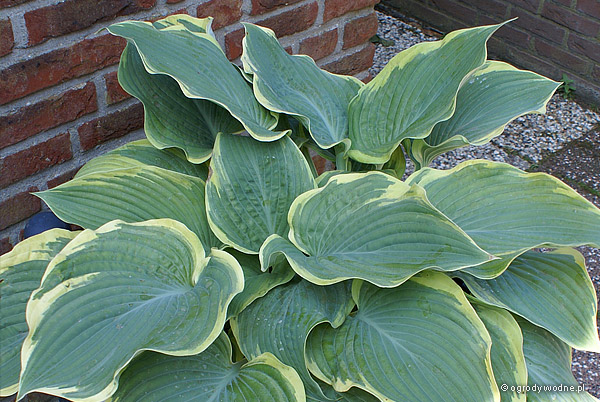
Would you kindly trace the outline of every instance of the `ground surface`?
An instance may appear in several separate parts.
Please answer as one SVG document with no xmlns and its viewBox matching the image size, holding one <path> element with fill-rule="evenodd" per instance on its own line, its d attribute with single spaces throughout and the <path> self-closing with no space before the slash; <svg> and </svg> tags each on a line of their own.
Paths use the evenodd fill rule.
<svg viewBox="0 0 600 402">
<path fill-rule="evenodd" d="M 504 133 L 485 146 L 464 148 L 450 152 L 434 161 L 432 167 L 448 169 L 465 160 L 480 158 L 509 163 L 524 170 L 546 172 L 564 181 L 597 206 L 600 207 L 600 115 L 556 94 L 549 103 L 546 115 L 528 115 L 519 118 L 506 127 Z M 437 40 L 440 35 L 419 22 L 396 13 L 392 10 L 381 7 L 378 14 L 379 22 L 378 36 L 384 39 L 385 45 L 378 43 L 371 75 L 376 75 L 395 54 L 417 43 L 428 40 Z M 587 352 L 573 351 L 572 371 L 579 383 L 584 385 L 586 390 L 596 397 L 600 397 L 600 354 Z M 598 294 L 600 295 L 600 249 L 582 247 L 578 249 L 585 256 L 588 271 Z"/>
</svg>

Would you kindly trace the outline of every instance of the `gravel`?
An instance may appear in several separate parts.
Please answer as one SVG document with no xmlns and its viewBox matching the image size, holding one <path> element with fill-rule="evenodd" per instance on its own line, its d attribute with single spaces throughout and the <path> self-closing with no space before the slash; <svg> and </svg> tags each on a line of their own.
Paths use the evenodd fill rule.
<svg viewBox="0 0 600 402">
<path fill-rule="evenodd" d="M 600 208 L 600 119 L 600 115 L 572 101 L 564 99 L 560 94 L 555 94 L 547 105 L 546 115 L 532 114 L 517 118 L 506 127 L 504 133 L 482 147 L 470 146 L 449 152 L 436 159 L 431 166 L 440 169 L 448 169 L 467 159 L 484 159 L 505 162 L 524 170 L 548 172 L 562 179 Z M 374 63 L 370 71 L 374 77 L 395 54 L 420 42 L 438 40 L 441 33 L 426 29 L 418 22 L 380 7 L 394 16 L 377 12 L 379 22 L 378 37 L 394 43 L 387 46 L 376 44 Z M 586 390 L 596 397 L 600 397 L 600 354 L 596 353 L 582 352 L 574 350 L 573 355 L 572 370 L 578 382 L 584 385 Z M 585 256 L 588 270 L 597 293 L 600 294 L 600 250 L 589 247 L 581 247 L 577 249 Z M 409 163 L 407 174 L 413 171 L 413 166 Z"/>
</svg>

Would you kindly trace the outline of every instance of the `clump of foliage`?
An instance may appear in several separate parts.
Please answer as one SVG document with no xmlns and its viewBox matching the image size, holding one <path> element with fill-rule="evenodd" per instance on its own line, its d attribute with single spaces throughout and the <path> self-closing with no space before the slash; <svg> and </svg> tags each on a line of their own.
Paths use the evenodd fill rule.
<svg viewBox="0 0 600 402">
<path fill-rule="evenodd" d="M 560 87 L 558 88 L 559 92 L 563 95 L 564 98 L 569 100 L 573 98 L 574 93 L 576 89 L 572 79 L 568 78 L 568 76 L 567 75 L 563 73 Z"/>
<path fill-rule="evenodd" d="M 210 20 L 177 15 L 153 23 L 132 21 L 113 24 L 108 31 L 129 40 L 118 67 L 120 84 L 144 103 L 146 140 L 133 142 L 88 162 L 70 182 L 38 194 L 62 220 L 85 227 L 80 233 L 54 229 L 21 242 L 0 264 L 1 395 L 39 391 L 78 401 L 330 401 L 525 401 L 525 385 L 578 385 L 569 370 L 571 348 L 600 352 L 596 321 L 596 296 L 581 255 L 571 247 L 586 244 L 600 246 L 600 211 L 562 182 L 546 174 L 526 173 L 507 164 L 477 160 L 443 171 L 427 167 L 436 156 L 458 147 L 489 142 L 512 119 L 529 112 L 542 112 L 559 83 L 501 62 L 486 60 L 486 41 L 502 24 L 455 31 L 438 42 L 422 43 L 400 53 L 370 83 L 320 70 L 310 57 L 287 55 L 271 30 L 246 23 L 241 69 L 228 61 L 210 29 Z M 337 170 L 317 175 L 309 154 L 311 150 L 336 162 Z M 529 400 L 546 400 L 556 395 L 552 388 L 526 395 Z M 418 170 L 403 181 L 406 154 Z M 588 394 L 571 392 L 572 398 L 591 398 Z M 552 252 L 537 252 L 540 246 L 555 248 Z"/>
</svg>

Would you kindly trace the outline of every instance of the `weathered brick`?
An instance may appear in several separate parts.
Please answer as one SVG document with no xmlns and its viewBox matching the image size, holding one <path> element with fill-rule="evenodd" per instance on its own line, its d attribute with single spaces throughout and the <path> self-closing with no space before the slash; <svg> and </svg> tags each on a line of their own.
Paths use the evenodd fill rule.
<svg viewBox="0 0 600 402">
<path fill-rule="evenodd" d="M 335 164 L 332 162 L 316 154 L 312 154 L 311 157 L 312 160 L 316 170 L 319 175 L 326 171 L 330 171 L 335 169 Z"/>
<path fill-rule="evenodd" d="M 38 191 L 37 187 L 30 187 L 28 191 L 19 193 L 0 203 L 0 210 L 3 212 L 0 215 L 0 231 L 12 225 L 28 218 L 41 210 L 41 202 L 39 198 L 29 193 L 32 192 Z"/>
<path fill-rule="evenodd" d="M 512 46 L 506 46 L 506 59 L 517 66 L 526 69 L 531 70 L 553 79 L 560 79 L 562 70 L 555 65 L 547 62 L 538 57 L 534 56 L 530 51 L 523 51 Z"/>
<path fill-rule="evenodd" d="M 197 7 L 197 15 L 201 18 L 211 16 L 215 19 L 212 26 L 215 30 L 225 26 L 238 22 L 242 15 L 241 5 L 242 7 L 242 0 L 212 0 Z"/>
<path fill-rule="evenodd" d="M 335 49 L 337 44 L 338 34 L 337 27 L 328 31 L 322 33 L 316 36 L 310 37 L 305 39 L 300 42 L 299 51 L 300 54 L 305 54 L 311 56 L 314 60 L 318 60 L 331 54 Z"/>
<path fill-rule="evenodd" d="M 12 250 L 13 246 L 11 243 L 9 238 L 7 237 L 0 240 L 0 255 L 6 254 Z"/>
<path fill-rule="evenodd" d="M 14 38 L 11 21 L 8 19 L 0 20 L 0 57 L 5 55 L 11 52 L 14 46 Z"/>
<path fill-rule="evenodd" d="M 537 16 L 533 16 L 526 12 L 518 10 L 513 10 L 511 17 L 518 16 L 517 20 L 511 22 L 514 26 L 530 32 L 538 36 L 556 43 L 562 43 L 563 39 L 565 36 L 566 32 L 564 28 L 552 22 L 542 19 Z"/>
<path fill-rule="evenodd" d="M 590 36 L 595 37 L 600 31 L 600 22 L 597 22 L 579 15 L 564 7 L 553 4 L 549 2 L 545 2 L 542 12 L 542 16 L 558 23 L 559 24 L 564 26 L 571 30 Z"/>
<path fill-rule="evenodd" d="M 457 22 L 456 20 L 425 5 L 425 3 L 419 0 L 388 0 L 393 6 L 398 8 L 403 14 L 412 16 L 413 17 L 425 21 L 432 26 L 437 28 L 445 32 L 464 27 L 464 23 Z"/>
<path fill-rule="evenodd" d="M 370 14 L 347 22 L 344 28 L 343 45 L 343 49 L 347 49 L 361 44 L 369 40 L 374 35 L 377 33 L 378 21 L 377 17 L 374 13 Z"/>
<path fill-rule="evenodd" d="M 0 117 L 0 149 L 16 143 L 43 131 L 74 120 L 82 116 L 97 110 L 96 92 L 95 85 L 91 82 L 74 89 L 70 90 L 60 95 L 54 96 L 29 106 L 24 107 L 10 114 Z"/>
<path fill-rule="evenodd" d="M 243 28 L 236 30 L 229 33 L 225 36 L 225 51 L 227 56 L 229 60 L 233 60 L 240 56 L 243 52 L 242 45 L 242 40 L 245 35 L 245 31 Z"/>
<path fill-rule="evenodd" d="M 123 90 L 118 81 L 118 75 L 117 71 L 115 71 L 104 75 L 105 86 L 106 88 L 106 101 L 108 105 L 113 104 L 122 101 L 131 97 L 127 92 Z"/>
<path fill-rule="evenodd" d="M 320 67 L 326 70 L 333 73 L 351 75 L 357 74 L 367 69 L 372 66 L 375 47 L 373 44 L 369 43 L 365 48 L 357 52 L 344 56 L 339 59 L 326 64 Z"/>
<path fill-rule="evenodd" d="M 537 12 L 540 5 L 541 0 L 510 0 L 510 3 L 517 6 L 529 11 L 533 12 Z"/>
<path fill-rule="evenodd" d="M 508 6 L 506 2 L 502 2 L 495 0 L 479 0 L 475 2 L 470 1 L 466 0 L 462 0 L 463 4 L 466 4 L 470 6 L 475 7 L 483 11 L 485 15 L 489 15 L 504 18 L 507 16 Z"/>
<path fill-rule="evenodd" d="M 42 42 L 50 38 L 59 36 L 86 28 L 98 22 L 105 21 L 121 15 L 125 15 L 151 8 L 155 5 L 155 0 L 67 0 L 62 2 L 30 11 L 25 13 L 24 16 L 29 36 L 29 45 L 34 45 Z"/>
<path fill-rule="evenodd" d="M 25 3 L 32 0 L 0 0 L 0 8 L 12 7 L 20 4 Z"/>
<path fill-rule="evenodd" d="M 92 72 L 113 64 L 118 63 L 120 55 L 126 43 L 124 39 L 110 35 L 104 35 L 96 38 L 85 40 L 67 48 L 55 50 L 45 54 L 12 65 L 0 71 L 0 105 L 40 90 Z"/>
<path fill-rule="evenodd" d="M 569 49 L 579 54 L 589 58 L 596 61 L 600 63 L 600 42 L 594 39 L 590 40 L 571 32 L 569 34 L 568 43 Z"/>
<path fill-rule="evenodd" d="M 318 5 L 315 1 L 308 4 L 288 10 L 275 16 L 269 17 L 259 21 L 256 24 L 267 27 L 273 30 L 278 38 L 280 38 L 298 32 L 304 31 L 313 25 L 318 15 Z"/>
<path fill-rule="evenodd" d="M 511 24 L 507 24 L 498 29 L 498 30 L 493 36 L 493 38 L 500 38 L 507 41 L 507 42 L 528 50 L 531 39 L 531 35 L 527 32 L 515 27 L 511 26 Z M 483 22 L 483 24 L 493 23 L 491 21 L 489 22 Z M 494 23 L 497 23 L 501 21 L 496 21 Z"/>
<path fill-rule="evenodd" d="M 100 144 L 109 140 L 121 137 L 133 131 L 143 127 L 143 107 L 141 103 L 137 103 L 127 108 L 112 113 L 85 123 L 79 127 L 78 132 L 81 146 L 84 151 L 88 150 Z"/>
<path fill-rule="evenodd" d="M 587 71 L 588 64 L 585 60 L 559 48 L 555 45 L 544 41 L 538 38 L 534 40 L 535 49 L 538 55 L 546 59 L 551 60 L 556 64 L 576 73 L 583 74 Z"/>
<path fill-rule="evenodd" d="M 597 0 L 577 0 L 576 8 L 580 11 L 587 15 L 595 18 L 600 20 L 600 5 Z"/>
<path fill-rule="evenodd" d="M 593 69 L 591 74 L 591 78 L 596 82 L 600 82 L 600 65 L 596 64 Z"/>
<path fill-rule="evenodd" d="M 64 133 L 46 141 L 5 157 L 0 162 L 0 188 L 3 188 L 24 178 L 38 172 L 51 166 L 59 164 L 72 158 L 72 153 L 70 139 L 68 133 Z"/>
<path fill-rule="evenodd" d="M 251 15 L 255 15 L 262 14 L 266 12 L 271 11 L 280 7 L 285 6 L 299 2 L 300 0 L 252 0 L 252 4 Z"/>
<path fill-rule="evenodd" d="M 78 167 L 59 174 L 55 177 L 54 178 L 47 181 L 47 185 L 48 189 L 49 189 L 53 188 L 70 180 L 74 177 L 77 172 L 81 167 L 81 166 Z"/>
<path fill-rule="evenodd" d="M 332 19 L 340 16 L 352 11 L 358 10 L 375 5 L 380 0 L 325 0 L 324 8 L 323 21 L 326 22 Z"/>
<path fill-rule="evenodd" d="M 458 2 L 451 0 L 431 0 L 432 5 L 447 15 L 451 16 L 457 19 L 465 24 L 465 26 L 470 25 L 470 22 L 476 21 L 477 17 L 477 12 L 471 8 L 460 4 Z"/>
</svg>

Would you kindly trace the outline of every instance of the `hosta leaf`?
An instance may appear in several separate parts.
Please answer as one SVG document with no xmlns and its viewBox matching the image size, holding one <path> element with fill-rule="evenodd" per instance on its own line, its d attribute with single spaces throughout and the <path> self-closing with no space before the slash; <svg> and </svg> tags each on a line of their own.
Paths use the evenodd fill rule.
<svg viewBox="0 0 600 402">
<path fill-rule="evenodd" d="M 380 399 L 365 391 L 359 388 L 353 387 L 345 392 L 338 392 L 330 385 L 317 379 L 316 381 L 324 392 L 325 396 L 332 400 L 340 402 L 380 402 Z"/>
<path fill-rule="evenodd" d="M 140 100 L 144 106 L 144 129 L 147 137 L 152 144 L 160 149 L 175 147 L 183 150 L 191 162 L 200 163 L 210 158 L 216 136 L 219 132 L 230 133 L 242 131 L 244 127 L 225 109 L 212 101 L 201 99 L 190 99 L 183 94 L 177 82 L 168 75 L 148 73 L 134 45 L 130 43 L 126 47 L 122 54 L 119 66 L 119 81 L 123 89 Z"/>
<path fill-rule="evenodd" d="M 497 61 L 487 61 L 484 65 L 471 74 L 458 91 L 455 111 L 451 118 L 435 125 L 430 135 L 424 139 L 413 141 L 411 148 L 412 156 L 423 166 L 427 166 L 438 156 L 450 150 L 470 144 L 483 145 L 502 132 L 506 124 L 517 117 L 529 113 L 544 113 L 547 103 L 560 83 L 556 82 L 530 71 L 520 70 L 506 63 Z"/>
<path fill-rule="evenodd" d="M 199 239 L 182 224 L 169 218 L 132 224 L 114 220 L 95 231 L 86 230 L 69 243 L 50 263 L 38 290 L 31 295 L 26 316 L 30 331 L 23 345 L 21 378 L 19 396 L 35 391 L 57 395 L 73 400 L 104 400 L 115 392 L 120 372 L 136 354 L 146 349 L 172 355 L 192 355 L 203 351 L 217 338 L 225 322 L 227 307 L 231 300 L 243 288 L 243 273 L 237 261 L 229 254 L 215 249 L 207 259 Z"/>
<path fill-rule="evenodd" d="M 264 108 L 255 100 L 252 89 L 235 66 L 230 63 L 212 34 L 190 30 L 189 25 L 181 22 L 165 27 L 156 27 L 149 22 L 133 21 L 126 21 L 110 25 L 108 29 L 110 33 L 123 37 L 134 44 L 143 61 L 145 69 L 151 74 L 160 74 L 169 76 L 176 80 L 184 95 L 189 98 L 210 100 L 225 108 L 244 125 L 244 127 L 254 138 L 265 141 L 272 141 L 285 135 L 287 131 L 277 132 L 271 131 L 277 124 L 277 118 Z M 176 64 L 171 60 L 177 60 Z"/>
<path fill-rule="evenodd" d="M 13 250 L 0 257 L 0 396 L 7 396 L 17 392 L 20 369 L 20 356 L 21 346 L 28 332 L 25 314 L 27 302 L 32 292 L 39 287 L 43 275 L 50 260 L 70 241 L 80 232 L 72 232 L 61 229 L 52 229 L 18 243 Z"/>
<path fill-rule="evenodd" d="M 133 360 L 121 376 L 119 388 L 110 401 L 114 402 L 141 401 L 153 402 L 174 401 L 209 401 L 232 402 L 254 401 L 301 402 L 305 401 L 304 391 L 301 380 L 293 369 L 282 364 L 272 354 L 263 354 L 248 362 L 231 363 L 232 348 L 228 337 L 222 332 L 214 343 L 198 355 L 185 357 L 171 356 L 150 352 L 144 352 Z"/>
<path fill-rule="evenodd" d="M 202 179 L 151 166 L 139 167 L 88 174 L 77 178 L 52 189 L 36 194 L 46 202 L 56 215 L 65 221 L 79 225 L 85 228 L 94 229 L 112 220 L 118 219 L 128 222 L 138 222 L 151 219 L 170 218 L 182 222 L 200 238 L 204 247 L 208 250 L 212 247 L 220 247 L 222 244 L 210 230 L 205 211 L 205 183 Z"/>
<path fill-rule="evenodd" d="M 363 84 L 353 77 L 332 74 L 320 69 L 310 57 L 302 55 L 289 55 L 278 42 L 274 33 L 269 29 L 246 23 L 245 25 L 246 35 L 243 41 L 244 50 L 242 60 L 246 71 L 253 73 L 254 92 L 259 102 L 270 110 L 293 115 L 308 129 L 312 137 L 321 148 L 330 148 L 348 137 L 348 105 Z"/>
<path fill-rule="evenodd" d="M 486 59 L 486 41 L 502 24 L 453 31 L 440 41 L 421 43 L 401 52 L 393 58 L 377 76 L 360 90 L 349 106 L 349 135 L 351 142 L 350 157 L 361 162 L 377 164 L 386 162 L 401 141 L 407 138 L 426 138 L 436 124 L 451 117 L 454 112 L 457 93 L 464 79 L 472 70 L 481 66 Z"/>
<path fill-rule="evenodd" d="M 291 139 L 287 136 L 275 142 L 264 144 L 247 137 L 228 135 L 219 135 L 216 142 L 211 166 L 212 174 L 206 185 L 207 205 L 207 213 L 211 228 L 220 240 L 243 252 L 256 254 L 266 238 L 273 233 L 283 235 L 288 233 L 287 214 L 292 201 L 300 194 L 315 187 L 314 180 L 310 169 L 303 155 Z"/>
<path fill-rule="evenodd" d="M 387 401 L 499 401 L 500 395 L 493 376 L 490 360 L 491 339 L 483 324 L 470 305 L 461 289 L 449 278 L 440 272 L 428 271 L 415 276 L 401 286 L 391 289 L 381 289 L 365 282 L 355 281 L 352 292 L 358 307 L 356 315 L 348 317 L 337 330 L 326 324 L 318 325 L 310 334 L 307 345 L 307 359 L 310 371 L 320 379 L 333 385 L 335 389 L 342 392 L 354 386 L 361 388 Z"/>
<path fill-rule="evenodd" d="M 289 266 L 285 260 L 275 265 L 271 272 L 262 272 L 259 259 L 257 255 L 250 255 L 244 254 L 236 250 L 228 250 L 240 264 L 244 275 L 244 288 L 242 292 L 236 295 L 230 304 L 228 310 L 228 318 L 235 317 L 256 299 L 262 297 L 275 287 L 288 282 L 293 278 L 294 272 Z"/>
<path fill-rule="evenodd" d="M 322 401 L 327 399 L 318 385 L 311 377 L 306 366 L 305 355 L 305 345 L 309 332 L 319 323 L 328 322 L 335 327 L 341 325 L 354 306 L 350 291 L 350 283 L 342 283 L 326 287 L 318 286 L 302 280 L 275 288 L 263 297 L 257 300 L 231 321 L 232 328 L 242 352 L 249 358 L 254 358 L 265 352 L 271 353 L 284 363 L 294 368 L 298 373 L 304 384 L 308 400 Z"/>
<path fill-rule="evenodd" d="M 556 246 L 576 246 L 588 244 L 600 247 L 600 210 L 558 179 L 543 173 L 526 173 L 507 164 L 480 160 L 464 162 L 452 169 L 443 171 L 427 168 L 420 170 L 407 179 L 407 183 L 420 185 L 424 187 L 432 204 L 470 235 L 477 244 L 489 253 L 502 258 L 502 260 L 467 269 L 468 273 L 484 279 L 494 278 L 502 272 L 515 257 L 530 249 L 546 244 Z"/>
<path fill-rule="evenodd" d="M 527 252 L 516 258 L 499 277 L 489 280 L 481 280 L 468 275 L 460 275 L 473 295 L 487 303 L 501 307 L 521 316 L 535 324 L 544 328 L 571 346 L 578 349 L 600 352 L 600 341 L 598 337 L 596 292 L 585 267 L 585 261 L 582 255 L 573 249 L 560 249 L 552 253 Z"/>
<path fill-rule="evenodd" d="M 78 178 L 87 174 L 150 165 L 197 177 L 206 180 L 208 175 L 208 168 L 203 164 L 193 164 L 188 161 L 183 152 L 175 148 L 160 150 L 153 146 L 149 141 L 145 139 L 131 142 L 125 145 L 93 159 L 86 163 L 77 173 L 74 177 Z"/>
<path fill-rule="evenodd" d="M 151 23 L 158 29 L 162 29 L 174 26 L 177 28 L 178 26 L 182 26 L 189 31 L 204 34 L 208 34 L 214 38 L 214 34 L 211 27 L 213 19 L 212 17 L 204 18 L 197 18 L 184 14 L 174 14 L 176 15 L 171 15 Z"/>
<path fill-rule="evenodd" d="M 459 228 L 430 204 L 422 188 L 418 186 L 409 186 L 395 178 L 380 172 L 341 174 L 332 177 L 324 187 L 304 193 L 295 200 L 289 211 L 290 232 L 289 237 L 292 243 L 278 236 L 270 236 L 261 249 L 261 258 L 263 270 L 269 266 L 273 258 L 282 253 L 286 256 L 292 267 L 299 275 L 320 286 L 354 278 L 364 279 L 381 287 L 391 287 L 399 285 L 418 272 L 430 268 L 451 271 L 483 263 L 493 258 L 481 249 Z"/>
<path fill-rule="evenodd" d="M 523 350 L 523 337 L 519 326 L 510 313 L 502 309 L 489 306 L 471 298 L 469 299 L 477 314 L 484 324 L 492 340 L 491 355 L 492 366 L 497 385 L 499 386 L 501 393 L 502 401 L 506 402 L 513 401 L 517 401 L 526 402 L 525 392 L 520 393 L 509 389 L 504 390 L 503 384 L 510 385 L 525 384 L 527 381 L 527 370 Z"/>
<path fill-rule="evenodd" d="M 583 386 L 578 384 L 571 371 L 571 348 L 547 331 L 516 316 L 517 321 L 521 328 L 524 342 L 523 347 L 528 373 L 528 379 L 527 386 L 532 387 L 527 393 L 527 401 L 532 402 L 545 402 L 549 401 L 568 402 L 592 402 L 598 400 L 583 390 Z"/>
</svg>

